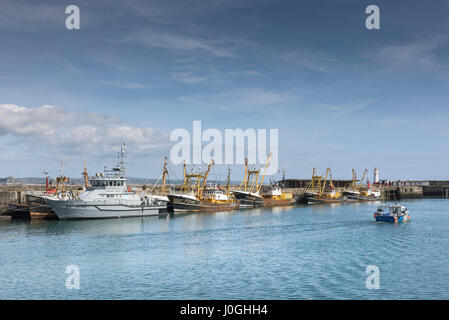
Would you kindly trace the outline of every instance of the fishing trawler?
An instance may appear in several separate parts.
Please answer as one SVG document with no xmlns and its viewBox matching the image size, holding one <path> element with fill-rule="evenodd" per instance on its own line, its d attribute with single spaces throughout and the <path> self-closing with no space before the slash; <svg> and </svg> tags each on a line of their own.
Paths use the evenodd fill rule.
<svg viewBox="0 0 449 320">
<path fill-rule="evenodd" d="M 90 178 L 90 186 L 86 187 L 84 192 L 78 195 L 68 192 L 61 192 L 57 196 L 46 198 L 47 203 L 60 219 L 90 219 L 107 218 L 136 217 L 158 215 L 160 211 L 166 208 L 165 202 L 146 197 L 141 197 L 131 190 L 127 185 L 126 171 L 124 166 L 125 150 L 125 144 L 124 142 L 118 155 L 118 163 L 111 171 L 105 168 L 103 173 L 97 174 Z"/>
<path fill-rule="evenodd" d="M 29 214 L 32 219 L 57 219 L 57 215 L 56 215 L 48 204 L 47 205 L 46 199 L 47 195 L 42 196 L 30 195 L 26 195 L 27 201 L 29 208 Z"/>
<path fill-rule="evenodd" d="M 410 221 L 410 217 L 409 212 L 407 208 L 397 203 L 393 205 L 387 206 L 388 205 L 379 206 L 377 210 L 374 214 L 374 219 L 378 222 L 387 222 L 394 223 Z"/>
<path fill-rule="evenodd" d="M 153 186 L 153 187 L 146 196 L 147 198 L 158 201 L 161 201 L 167 204 L 168 204 L 169 201 L 166 190 L 166 183 L 168 175 L 167 162 L 167 157 L 165 157 L 161 176 L 162 184 L 161 193 L 159 194 L 154 194 L 153 192 L 159 181 L 159 178 L 156 182 Z"/>
<path fill-rule="evenodd" d="M 367 169 L 365 169 L 362 179 L 360 182 L 360 184 L 357 184 L 357 178 L 356 173 L 354 169 L 352 169 L 352 182 L 349 187 L 345 190 L 343 191 L 343 195 L 344 195 L 350 199 L 357 199 L 361 198 L 361 194 L 359 190 L 360 185 L 362 184 L 365 176 L 367 172 Z"/>
<path fill-rule="evenodd" d="M 59 186 L 59 177 L 56 179 L 58 183 L 57 183 L 56 187 L 50 186 L 48 172 L 44 171 L 44 173 L 46 176 L 46 183 L 45 190 L 43 193 L 39 191 L 31 191 L 25 194 L 25 202 L 21 204 L 15 204 L 13 203 L 9 204 L 9 215 L 15 218 L 38 219 L 57 219 L 56 215 L 51 209 L 46 202 L 46 198 L 54 195 L 57 190 Z"/>
<path fill-rule="evenodd" d="M 48 204 L 47 201 L 48 198 L 55 198 L 59 191 L 65 192 L 65 184 L 69 182 L 69 178 L 63 176 L 63 161 L 61 161 L 60 172 L 60 176 L 56 178 L 56 186 L 51 186 L 49 179 L 48 172 L 44 171 L 45 176 L 46 174 L 46 184 L 45 191 L 43 195 L 27 195 L 27 201 L 29 205 L 30 209 L 30 217 L 33 219 L 59 219 L 55 213 Z M 88 174 L 87 173 L 86 164 L 84 164 L 84 173 Z"/>
<path fill-rule="evenodd" d="M 262 189 L 261 195 L 263 199 L 264 206 L 268 207 L 277 206 L 287 206 L 294 205 L 296 201 L 295 200 L 292 193 L 284 192 L 282 190 L 278 185 L 273 185 L 275 186 L 269 186 Z"/>
<path fill-rule="evenodd" d="M 248 170 L 248 159 L 245 159 L 245 175 L 244 179 L 240 185 L 238 190 L 234 190 L 232 193 L 237 200 L 240 201 L 240 208 L 249 208 L 260 207 L 264 205 L 264 200 L 260 193 L 260 187 L 258 186 L 259 174 L 259 170 Z"/>
<path fill-rule="evenodd" d="M 347 198 L 341 193 L 336 190 L 332 182 L 332 175 L 330 175 L 329 186 L 330 187 L 326 188 L 327 178 L 330 173 L 330 168 L 327 168 L 325 177 L 322 182 L 322 176 L 315 175 L 315 169 L 314 167 L 311 185 L 308 189 L 305 194 L 308 204 L 323 203 L 335 203 L 347 201 Z"/>
<path fill-rule="evenodd" d="M 239 190 L 234 191 L 233 193 L 237 199 L 241 202 L 241 207 L 246 208 L 265 206 L 286 206 L 295 204 L 295 200 L 293 197 L 292 193 L 283 192 L 281 188 L 277 185 L 267 186 L 263 186 L 264 179 L 272 154 L 271 152 L 267 159 L 264 172 L 259 183 L 260 170 L 248 170 L 247 165 L 247 158 L 245 161 L 245 177 L 240 186 L 239 185 Z"/>
<path fill-rule="evenodd" d="M 278 206 L 287 206 L 294 205 L 296 201 L 295 200 L 292 193 L 284 192 L 283 191 L 278 184 L 274 183 L 268 186 L 263 186 L 264 177 L 267 171 L 270 160 L 272 156 L 271 151 L 267 159 L 263 176 L 259 184 L 258 182 L 259 172 L 258 170 L 255 181 L 255 184 L 257 188 L 257 194 L 260 194 L 263 200 L 263 206 L 269 207 Z"/>
<path fill-rule="evenodd" d="M 356 173 L 353 168 L 352 173 L 353 180 L 349 188 L 343 192 L 343 195 L 352 200 L 367 201 L 374 201 L 379 200 L 381 196 L 381 192 L 373 188 L 370 184 L 369 180 L 367 180 L 367 186 L 365 189 L 362 185 L 368 170 L 366 168 L 364 171 L 363 176 L 359 183 L 357 183 Z"/>
<path fill-rule="evenodd" d="M 381 191 L 374 189 L 370 183 L 369 179 L 367 182 L 367 187 L 365 190 L 361 190 L 360 192 L 361 196 L 360 200 L 371 201 L 377 201 L 381 199 Z"/>
<path fill-rule="evenodd" d="M 175 213 L 196 212 L 219 211 L 225 211 L 239 209 L 240 202 L 229 192 L 229 173 L 228 176 L 228 184 L 226 192 L 219 187 L 212 189 L 206 189 L 207 178 L 214 161 L 212 160 L 205 173 L 186 174 L 185 163 L 184 166 L 184 181 L 181 189 L 182 193 L 178 194 L 172 193 L 168 195 L 170 208 Z"/>
</svg>

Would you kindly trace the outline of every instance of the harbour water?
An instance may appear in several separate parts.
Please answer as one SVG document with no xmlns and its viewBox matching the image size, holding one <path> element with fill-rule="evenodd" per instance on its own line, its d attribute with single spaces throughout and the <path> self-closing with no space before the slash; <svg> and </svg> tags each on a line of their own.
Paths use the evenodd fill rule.
<svg viewBox="0 0 449 320">
<path fill-rule="evenodd" d="M 0 220 L 0 299 L 449 299 L 449 224 L 448 199 L 424 199 L 400 202 L 411 210 L 412 222 L 400 224 L 376 224 L 372 215 L 379 203 L 359 203 L 244 210 L 232 212 L 190 214 L 179 216 L 73 221 L 50 221 Z M 80 271 L 80 289 L 66 289 L 67 265 L 76 265 Z M 380 289 L 367 289 L 366 280 L 369 275 L 365 272 L 368 265 L 376 265 L 380 271 Z"/>
</svg>

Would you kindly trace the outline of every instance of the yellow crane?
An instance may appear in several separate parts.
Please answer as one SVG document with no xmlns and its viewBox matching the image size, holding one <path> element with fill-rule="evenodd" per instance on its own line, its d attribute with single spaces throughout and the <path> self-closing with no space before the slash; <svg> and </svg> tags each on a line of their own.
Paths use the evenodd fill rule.
<svg viewBox="0 0 449 320">
<path fill-rule="evenodd" d="M 357 190 L 357 186 L 356 175 L 354 167 L 352 170 L 352 189 L 355 193 Z"/>
<path fill-rule="evenodd" d="M 162 190 L 164 196 L 166 193 L 166 180 L 168 175 L 167 164 L 167 157 L 164 158 L 164 163 L 162 177 Z"/>
<path fill-rule="evenodd" d="M 263 183 L 264 177 L 272 155 L 272 153 L 270 153 L 267 159 L 266 165 L 265 166 L 265 170 L 261 180 L 260 185 L 259 182 L 260 170 L 248 170 L 248 160 L 246 157 L 245 162 L 245 176 L 239 187 L 240 191 L 241 190 L 243 186 L 243 191 L 251 192 L 255 191 L 256 192 L 260 192 L 261 187 Z"/>
<path fill-rule="evenodd" d="M 86 160 L 84 160 L 84 172 L 83 170 L 82 175 L 84 178 L 84 185 L 86 188 L 89 187 L 88 179 L 88 175 L 87 170 Z"/>
<path fill-rule="evenodd" d="M 227 195 L 229 198 L 230 194 L 230 172 L 231 174 L 230 166 L 228 166 L 228 170 L 227 183 Z"/>
<path fill-rule="evenodd" d="M 313 168 L 313 170 L 312 177 L 310 182 L 307 186 L 306 189 L 312 191 L 316 191 L 314 190 L 318 189 L 318 192 L 321 188 L 321 182 L 323 178 L 322 176 L 318 176 L 316 173 L 316 168 Z"/>
<path fill-rule="evenodd" d="M 205 173 L 202 186 L 198 193 L 198 199 L 201 200 L 203 192 L 207 182 L 207 178 L 211 168 L 214 164 L 214 160 L 212 159 Z"/>
<path fill-rule="evenodd" d="M 189 192 L 191 190 L 193 191 L 194 186 L 196 189 L 197 195 L 200 189 L 200 182 L 203 177 L 202 173 L 195 173 L 187 174 L 186 171 L 186 164 L 184 160 L 183 167 L 183 184 L 180 190 L 181 191 Z M 193 179 L 194 183 L 192 184 L 191 182 Z"/>
<path fill-rule="evenodd" d="M 327 168 L 326 173 L 324 180 L 320 189 L 320 193 L 323 193 L 324 192 L 327 180 L 327 178 L 330 172 L 330 168 Z"/>
<path fill-rule="evenodd" d="M 360 184 L 357 186 L 361 187 L 359 186 L 363 185 L 363 182 L 368 171 L 369 170 L 365 169 L 363 175 L 362 179 L 360 180 Z"/>
<path fill-rule="evenodd" d="M 60 176 L 56 178 L 56 182 L 55 193 L 57 193 L 59 189 L 60 185 L 62 194 L 63 196 L 65 193 L 65 184 L 69 182 L 70 180 L 70 178 L 65 177 L 63 174 L 63 167 L 64 161 L 61 160 L 60 163 Z"/>
<path fill-rule="evenodd" d="M 257 190 L 257 193 L 259 193 L 263 184 L 264 178 L 266 174 L 267 170 L 272 154 L 271 151 L 267 159 L 264 172 L 260 183 Z"/>
</svg>

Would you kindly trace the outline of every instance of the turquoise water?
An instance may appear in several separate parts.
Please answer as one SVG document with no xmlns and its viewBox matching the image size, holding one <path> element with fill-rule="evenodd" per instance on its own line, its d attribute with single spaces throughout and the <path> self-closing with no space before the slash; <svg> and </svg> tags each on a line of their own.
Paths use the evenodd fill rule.
<svg viewBox="0 0 449 320">
<path fill-rule="evenodd" d="M 80 221 L 0 221 L 0 299 L 274 299 L 449 299 L 449 201 L 441 198 L 401 202 L 411 210 L 412 222 L 403 224 L 375 224 L 372 214 L 379 203 L 361 203 L 327 206 L 308 206 L 240 211 L 229 213 L 209 213 L 157 218 L 138 218 Z M 66 265 L 77 265 L 80 271 L 80 289 L 66 289 Z M 377 265 L 380 271 L 380 288 L 369 290 L 365 286 L 367 265 Z"/>
</svg>

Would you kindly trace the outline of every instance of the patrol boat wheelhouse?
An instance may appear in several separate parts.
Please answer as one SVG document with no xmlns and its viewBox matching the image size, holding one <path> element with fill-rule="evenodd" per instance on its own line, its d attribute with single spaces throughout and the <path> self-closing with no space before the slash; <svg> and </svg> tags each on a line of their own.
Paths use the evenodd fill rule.
<svg viewBox="0 0 449 320">
<path fill-rule="evenodd" d="M 123 143 L 119 152 L 117 165 L 111 170 L 104 169 L 104 172 L 96 175 L 90 178 L 91 186 L 86 188 L 87 189 L 78 196 L 74 196 L 69 193 L 63 194 L 59 194 L 53 198 L 46 198 L 47 203 L 60 219 L 84 219 L 107 218 L 134 217 L 158 215 L 160 211 L 166 208 L 166 202 L 158 200 L 152 197 L 141 197 L 127 186 L 126 171 L 124 165 L 125 152 Z"/>
</svg>

